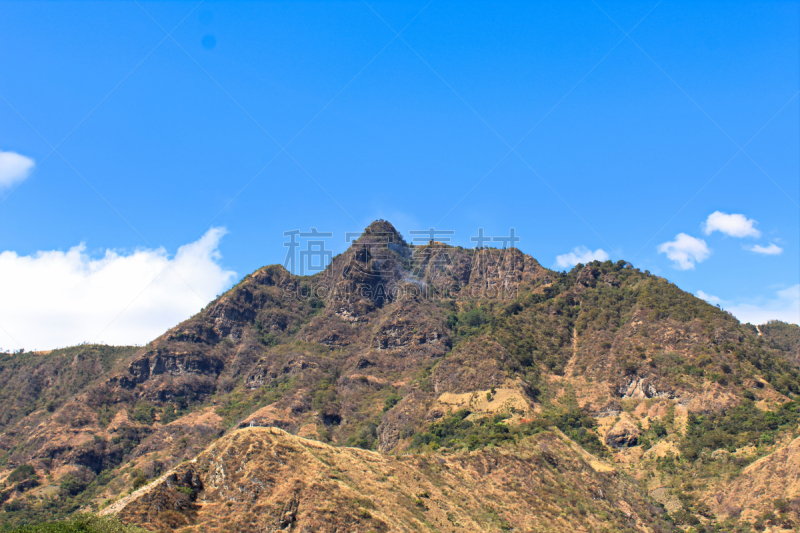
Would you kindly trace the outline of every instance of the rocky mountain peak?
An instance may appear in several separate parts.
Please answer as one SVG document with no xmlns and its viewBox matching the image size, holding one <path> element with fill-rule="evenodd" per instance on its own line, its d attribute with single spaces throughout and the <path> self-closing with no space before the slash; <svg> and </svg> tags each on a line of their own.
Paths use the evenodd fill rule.
<svg viewBox="0 0 800 533">
<path fill-rule="evenodd" d="M 366 227 L 362 235 L 356 242 L 359 243 L 370 242 L 374 243 L 383 242 L 387 244 L 392 243 L 401 246 L 408 246 L 402 235 L 390 222 L 382 219 L 378 219 Z"/>
</svg>

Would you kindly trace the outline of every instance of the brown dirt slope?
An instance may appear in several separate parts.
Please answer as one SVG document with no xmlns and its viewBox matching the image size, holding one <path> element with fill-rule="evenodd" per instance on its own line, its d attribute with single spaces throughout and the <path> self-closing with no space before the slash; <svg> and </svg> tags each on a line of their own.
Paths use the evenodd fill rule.
<svg viewBox="0 0 800 533">
<path fill-rule="evenodd" d="M 576 452 L 563 434 L 547 432 L 529 438 L 513 449 L 500 447 L 466 454 L 391 456 L 354 448 L 339 448 L 293 436 L 277 428 L 243 428 L 222 438 L 192 461 L 182 464 L 167 475 L 104 511 L 117 514 L 121 519 L 156 530 L 229 532 L 294 530 L 302 532 L 519 531 L 600 531 L 612 523 L 615 531 L 650 531 L 659 521 L 657 508 L 610 466 L 583 452 Z"/>
<path fill-rule="evenodd" d="M 741 513 L 744 518 L 755 519 L 760 513 L 769 513 L 775 509 L 775 500 L 786 501 L 786 509 L 800 507 L 800 436 L 769 455 L 756 461 L 744 469 L 742 473 L 715 498 L 710 499 L 710 503 L 720 515 L 736 515 Z M 786 522 L 776 517 L 775 522 Z M 790 525 L 794 525 L 793 520 Z"/>
</svg>

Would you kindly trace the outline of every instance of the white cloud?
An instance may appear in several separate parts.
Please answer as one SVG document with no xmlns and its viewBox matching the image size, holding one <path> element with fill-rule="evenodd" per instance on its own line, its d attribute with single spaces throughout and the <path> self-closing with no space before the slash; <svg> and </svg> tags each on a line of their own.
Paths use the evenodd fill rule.
<svg viewBox="0 0 800 533">
<path fill-rule="evenodd" d="M 77 344 L 85 341 L 115 344 L 144 344 L 198 311 L 229 286 L 236 273 L 221 268 L 218 245 L 225 232 L 225 228 L 212 228 L 198 240 L 179 248 L 170 267 L 165 269 L 169 257 L 165 249 L 141 249 L 126 255 L 108 249 L 102 258 L 94 259 L 87 255 L 85 245 L 81 244 L 66 251 L 42 251 L 30 256 L 20 256 L 10 250 L 0 253 L 0 346 L 4 349 L 47 349 Z"/>
<path fill-rule="evenodd" d="M 775 244 L 770 242 L 769 246 L 764 247 L 760 245 L 755 245 L 747 249 L 753 252 L 766 255 L 778 255 L 782 253 L 783 249 Z"/>
<path fill-rule="evenodd" d="M 762 299 L 754 303 L 745 303 L 730 306 L 726 309 L 743 322 L 749 322 L 753 324 L 763 324 L 771 320 L 779 320 L 800 325 L 800 283 L 791 287 L 776 292 L 775 297 Z"/>
<path fill-rule="evenodd" d="M 717 211 L 709 215 L 704 225 L 704 233 L 709 236 L 712 232 L 717 231 L 733 237 L 760 237 L 761 233 L 754 226 L 757 222 L 752 219 L 747 219 L 743 214 L 728 214 Z"/>
<path fill-rule="evenodd" d="M 0 189 L 8 188 L 25 179 L 35 164 L 33 160 L 29 158 L 13 152 L 6 152 L 0 151 Z"/>
<path fill-rule="evenodd" d="M 697 296 L 702 299 L 713 305 L 717 305 L 722 303 L 722 299 L 716 296 L 708 294 L 701 290 L 697 290 Z"/>
<path fill-rule="evenodd" d="M 592 251 L 584 246 L 580 246 L 573 249 L 573 251 L 569 253 L 556 256 L 556 265 L 561 268 L 570 268 L 579 263 L 585 264 L 595 260 L 604 261 L 609 259 L 609 255 L 604 250 L 600 249 Z"/>
<path fill-rule="evenodd" d="M 709 257 L 710 252 L 705 241 L 680 232 L 676 237 L 674 241 L 669 241 L 661 244 L 657 247 L 658 253 L 665 253 L 670 260 L 674 261 L 676 268 L 683 270 L 694 269 L 696 263 L 700 263 Z"/>
</svg>

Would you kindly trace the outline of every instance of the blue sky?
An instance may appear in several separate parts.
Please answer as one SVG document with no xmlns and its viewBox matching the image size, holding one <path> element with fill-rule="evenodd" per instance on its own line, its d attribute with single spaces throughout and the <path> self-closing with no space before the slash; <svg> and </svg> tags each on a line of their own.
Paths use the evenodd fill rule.
<svg viewBox="0 0 800 533">
<path fill-rule="evenodd" d="M 479 226 L 496 236 L 516 227 L 520 248 L 553 269 L 591 256 L 625 259 L 727 308 L 743 319 L 763 322 L 767 316 L 800 322 L 800 35 L 798 2 L 511 2 L 498 5 L 425 0 L 418 2 L 0 2 L 0 97 L 0 349 L 46 348 L 86 341 L 143 342 L 200 309 L 209 299 L 261 265 L 284 262 L 283 231 L 315 228 L 335 234 L 328 246 L 338 253 L 346 248 L 344 232 L 359 230 L 377 217 L 392 221 L 403 232 L 434 227 L 456 231 L 454 242 L 468 247 Z M 166 266 L 183 246 L 183 272 Z"/>
</svg>

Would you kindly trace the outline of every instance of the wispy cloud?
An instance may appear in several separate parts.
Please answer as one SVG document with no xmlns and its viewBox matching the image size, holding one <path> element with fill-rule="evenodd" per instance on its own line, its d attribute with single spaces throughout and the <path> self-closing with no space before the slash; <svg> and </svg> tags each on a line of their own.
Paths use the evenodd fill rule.
<svg viewBox="0 0 800 533">
<path fill-rule="evenodd" d="M 728 214 L 718 211 L 709 215 L 703 226 L 704 233 L 709 236 L 712 232 L 717 231 L 730 236 L 739 238 L 746 237 L 760 237 L 761 233 L 754 227 L 757 222 L 752 219 L 747 219 L 745 215 L 739 214 Z"/>
<path fill-rule="evenodd" d="M 768 246 L 755 245 L 746 249 L 756 253 L 767 255 L 778 255 L 783 252 L 783 248 L 780 247 L 773 243 L 770 243 Z"/>
<path fill-rule="evenodd" d="M 5 349 L 17 348 L 17 342 L 27 349 L 46 349 L 92 341 L 120 344 L 145 343 L 198 311 L 218 294 L 227 288 L 236 274 L 221 267 L 218 245 L 225 232 L 224 228 L 212 228 L 198 240 L 179 248 L 169 269 L 164 267 L 170 258 L 164 249 L 140 249 L 128 254 L 107 250 L 102 258 L 94 259 L 87 255 L 84 243 L 66 251 L 42 251 L 30 256 L 19 256 L 13 250 L 0 253 L 0 346 Z"/>
<path fill-rule="evenodd" d="M 773 297 L 759 299 L 755 302 L 730 305 L 726 309 L 743 322 L 749 322 L 753 324 L 763 324 L 771 320 L 779 320 L 800 325 L 800 283 L 788 288 L 777 291 Z"/>
<path fill-rule="evenodd" d="M 673 261 L 677 269 L 686 270 L 694 269 L 696 263 L 700 263 L 708 258 L 710 254 L 708 247 L 705 241 L 691 236 L 684 233 L 679 233 L 676 237 L 674 241 L 669 241 L 661 244 L 657 247 L 658 253 L 665 253 L 669 259 Z"/>
<path fill-rule="evenodd" d="M 26 178 L 35 164 L 33 160 L 17 153 L 0 151 L 0 190 L 11 187 Z"/>
<path fill-rule="evenodd" d="M 716 296 L 708 294 L 701 290 L 698 290 L 696 294 L 700 298 L 714 305 L 722 304 L 723 300 Z"/>
<path fill-rule="evenodd" d="M 604 261 L 609 259 L 608 253 L 601 249 L 599 249 L 592 251 L 584 246 L 574 247 L 573 252 L 556 256 L 556 265 L 561 268 L 570 268 L 579 263 L 585 264 L 595 260 Z"/>
</svg>

